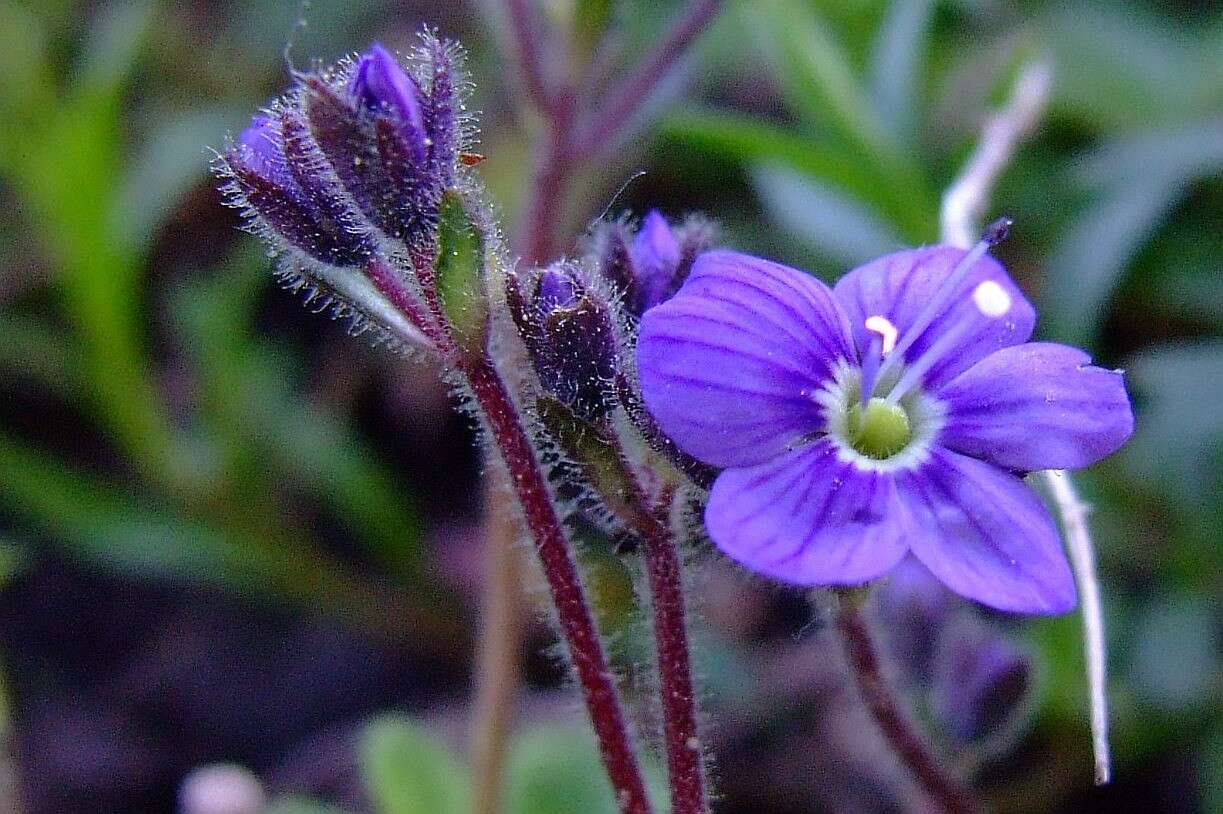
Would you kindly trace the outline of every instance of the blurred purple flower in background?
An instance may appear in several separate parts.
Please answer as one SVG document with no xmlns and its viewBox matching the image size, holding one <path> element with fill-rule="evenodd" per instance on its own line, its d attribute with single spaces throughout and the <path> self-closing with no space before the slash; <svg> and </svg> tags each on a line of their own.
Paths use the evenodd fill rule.
<svg viewBox="0 0 1223 814">
<path fill-rule="evenodd" d="M 970 251 L 940 246 L 890 254 L 850 272 L 831 289 L 806 274 L 775 263 L 727 251 L 701 254 L 679 294 L 645 314 L 637 349 L 645 404 L 681 450 L 724 470 L 713 486 L 704 518 L 711 538 L 723 552 L 753 571 L 799 585 L 849 585 L 872 581 L 912 554 L 953 591 L 997 609 L 1058 614 L 1075 606 L 1075 588 L 1052 517 L 1019 475 L 1035 470 L 1085 467 L 1118 449 L 1132 432 L 1132 412 L 1120 373 L 1090 366 L 1087 354 L 1062 345 L 1027 342 L 1035 324 L 1035 312 L 1000 264 L 986 255 L 992 236 Z"/>
</svg>

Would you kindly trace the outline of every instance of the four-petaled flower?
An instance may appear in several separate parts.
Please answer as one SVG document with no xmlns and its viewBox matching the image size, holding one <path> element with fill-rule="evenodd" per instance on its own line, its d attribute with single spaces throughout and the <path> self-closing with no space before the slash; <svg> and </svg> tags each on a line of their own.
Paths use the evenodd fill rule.
<svg viewBox="0 0 1223 814">
<path fill-rule="evenodd" d="M 644 400 L 663 430 L 686 452 L 723 470 L 711 489 L 704 519 L 710 536 L 719 549 L 752 571 L 798 585 L 852 585 L 878 578 L 912 554 L 953 591 L 998 609 L 1035 613 L 1063 613 L 1075 605 L 1075 587 L 1053 520 L 1038 496 L 1020 477 L 1030 471 L 1086 467 L 1118 449 L 1132 432 L 1133 415 L 1120 373 L 1091 366 L 1087 354 L 1067 346 L 1029 341 L 1036 313 L 983 241 L 970 251 L 938 246 L 887 255 L 848 273 L 831 289 L 805 273 L 771 262 L 724 250 L 702 254 L 678 295 L 644 314 L 637 351 Z"/>
</svg>

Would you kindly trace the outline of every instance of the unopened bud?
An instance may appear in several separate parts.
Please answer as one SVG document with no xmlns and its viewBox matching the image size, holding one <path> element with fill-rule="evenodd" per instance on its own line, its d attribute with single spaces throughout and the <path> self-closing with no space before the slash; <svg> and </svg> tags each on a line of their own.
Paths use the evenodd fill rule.
<svg viewBox="0 0 1223 814">
<path fill-rule="evenodd" d="M 933 694 L 933 707 L 945 731 L 964 744 L 1009 732 L 1023 710 L 1032 684 L 1032 666 L 1028 658 L 1004 636 L 982 624 L 952 626 L 945 630 L 938 656 L 938 669 Z"/>
<path fill-rule="evenodd" d="M 512 280 L 507 293 L 510 307 L 544 391 L 585 419 L 599 419 L 614 406 L 614 378 L 617 370 L 614 316 L 608 298 L 596 287 L 583 280 L 576 267 L 558 264 L 536 273 L 526 280 Z"/>
</svg>

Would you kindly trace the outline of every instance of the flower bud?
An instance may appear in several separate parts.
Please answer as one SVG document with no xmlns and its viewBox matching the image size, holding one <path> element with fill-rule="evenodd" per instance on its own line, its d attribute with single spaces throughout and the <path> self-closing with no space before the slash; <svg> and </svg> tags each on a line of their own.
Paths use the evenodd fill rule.
<svg viewBox="0 0 1223 814">
<path fill-rule="evenodd" d="M 1024 708 L 1032 683 L 1032 666 L 1028 658 L 1010 641 L 985 625 L 979 624 L 947 627 L 938 654 L 938 672 L 933 690 L 932 704 L 944 730 L 962 743 L 970 743 L 1011 731 Z"/>
<path fill-rule="evenodd" d="M 544 391 L 585 419 L 595 420 L 605 415 L 614 405 L 614 379 L 617 369 L 614 319 L 609 301 L 596 287 L 583 281 L 574 267 L 557 263 L 524 281 L 512 279 L 507 291 L 510 307 Z"/>
<path fill-rule="evenodd" d="M 424 162 L 427 156 L 428 140 L 425 131 L 420 88 L 412 77 L 399 65 L 394 56 L 379 44 L 375 42 L 367 53 L 361 55 L 349 85 L 349 91 L 366 108 L 375 114 L 384 114 L 396 123 L 396 128 L 414 162 Z"/>
<path fill-rule="evenodd" d="M 234 183 L 230 190 L 235 202 L 250 208 L 267 227 L 265 231 L 278 236 L 290 245 L 327 264 L 339 266 L 359 265 L 371 253 L 368 242 L 349 227 L 347 213 L 330 205 L 332 201 L 314 183 L 305 189 L 299 180 L 309 175 L 293 168 L 289 157 L 294 144 L 300 149 L 300 126 L 287 128 L 284 116 L 256 115 L 224 158 Z"/>
<path fill-rule="evenodd" d="M 620 221 L 602 225 L 594 236 L 595 256 L 600 274 L 622 294 L 625 309 L 631 314 L 639 317 L 648 309 L 668 299 L 677 292 L 689 273 L 697 255 L 711 247 L 713 234 L 710 225 L 702 219 L 692 218 L 674 229 L 657 210 L 650 210 L 642 221 L 636 235 L 631 235 L 628 227 Z"/>
</svg>

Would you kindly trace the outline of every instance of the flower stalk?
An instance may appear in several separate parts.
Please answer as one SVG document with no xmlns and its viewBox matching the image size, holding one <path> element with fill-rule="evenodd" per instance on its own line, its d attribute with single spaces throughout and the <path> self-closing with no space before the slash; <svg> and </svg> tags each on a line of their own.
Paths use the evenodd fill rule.
<svg viewBox="0 0 1223 814">
<path fill-rule="evenodd" d="M 861 597 L 843 591 L 839 596 L 835 616 L 835 624 L 860 694 L 872 717 L 893 751 L 927 795 L 949 814 L 967 814 L 980 811 L 980 806 L 969 791 L 945 769 L 915 728 L 909 716 L 902 710 L 883 673 L 880 654 L 860 609 Z"/>
</svg>

